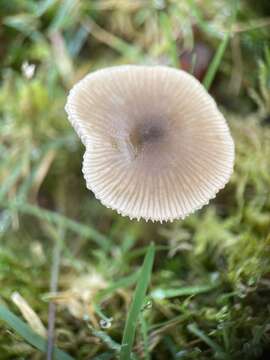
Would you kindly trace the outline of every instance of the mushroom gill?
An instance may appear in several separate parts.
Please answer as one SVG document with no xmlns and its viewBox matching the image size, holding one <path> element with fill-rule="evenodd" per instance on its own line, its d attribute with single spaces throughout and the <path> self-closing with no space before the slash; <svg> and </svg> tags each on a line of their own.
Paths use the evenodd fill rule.
<svg viewBox="0 0 270 360">
<path fill-rule="evenodd" d="M 68 98 L 66 109 L 70 121 L 86 148 L 83 164 L 83 171 L 87 186 L 104 205 L 132 218 L 160 221 L 166 221 L 184 217 L 207 204 L 228 181 L 232 172 L 234 159 L 234 144 L 225 120 L 212 98 L 194 77 L 183 71 L 161 66 L 144 66 L 126 65 L 99 70 L 87 76 L 73 87 Z"/>
</svg>

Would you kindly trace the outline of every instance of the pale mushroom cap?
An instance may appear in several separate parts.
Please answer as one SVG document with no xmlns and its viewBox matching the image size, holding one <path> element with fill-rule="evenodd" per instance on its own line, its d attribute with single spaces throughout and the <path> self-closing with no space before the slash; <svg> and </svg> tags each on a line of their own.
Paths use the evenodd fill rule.
<svg viewBox="0 0 270 360">
<path fill-rule="evenodd" d="M 73 87 L 68 98 L 66 109 L 71 123 L 86 147 L 83 164 L 83 171 L 87 186 L 104 205 L 132 218 L 161 221 L 183 218 L 208 203 L 227 182 L 232 174 L 234 158 L 234 144 L 225 120 L 212 98 L 198 81 L 186 72 L 162 66 L 143 66 L 127 65 L 104 69 L 91 73 Z"/>
</svg>

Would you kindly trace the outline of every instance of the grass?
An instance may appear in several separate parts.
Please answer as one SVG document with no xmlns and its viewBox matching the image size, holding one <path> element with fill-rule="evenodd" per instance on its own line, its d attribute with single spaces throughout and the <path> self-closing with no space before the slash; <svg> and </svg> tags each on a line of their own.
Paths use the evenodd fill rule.
<svg viewBox="0 0 270 360">
<path fill-rule="evenodd" d="M 1 87 L 0 94 L 0 339 L 1 359 L 43 359 L 46 351 L 46 341 L 13 300 L 14 291 L 19 293 L 39 319 L 44 328 L 48 328 L 49 311 L 51 307 L 50 335 L 54 334 L 54 358 L 95 359 L 133 358 L 144 359 L 233 359 L 262 360 L 270 356 L 269 338 L 270 210 L 269 186 L 270 182 L 269 76 L 270 72 L 269 47 L 270 39 L 267 2 L 238 1 L 237 17 L 234 17 L 233 2 L 223 0 L 191 1 L 86 1 L 52 0 L 40 2 L 29 0 L 1 3 L 0 60 Z M 83 148 L 67 120 L 64 107 L 69 87 L 88 72 L 101 67 L 126 63 L 160 63 L 189 70 L 202 81 L 214 97 L 229 123 L 236 145 L 236 163 L 231 181 L 210 204 L 186 219 L 169 224 L 155 224 L 131 221 L 102 206 L 86 188 L 81 171 Z M 152 269 L 153 253 L 151 242 L 155 242 L 155 263 Z M 30 74 L 29 64 L 35 65 L 34 74 Z"/>
<path fill-rule="evenodd" d="M 220 44 L 212 61 L 203 80 L 203 84 L 208 91 L 214 79 L 214 77 L 216 73 L 217 72 L 223 56 L 229 41 L 229 37 L 230 35 L 228 31 L 224 36 L 224 37 Z"/>
<path fill-rule="evenodd" d="M 120 356 L 120 360 L 131 359 L 131 353 L 135 335 L 138 319 L 144 303 L 146 295 L 146 291 L 149 284 L 153 265 L 155 250 L 154 246 L 155 245 L 151 244 L 146 254 L 144 262 L 138 278 L 138 283 L 134 294 L 134 298 L 130 306 L 130 309 L 128 313 L 126 322 L 123 334 Z"/>
<path fill-rule="evenodd" d="M 40 336 L 36 333 L 25 323 L 3 306 L 0 306 L 0 319 L 3 321 L 26 341 L 33 346 L 39 350 L 44 353 L 46 352 L 46 341 Z M 73 358 L 64 352 L 58 349 L 59 348 L 54 348 L 54 354 L 56 360 L 72 360 Z"/>
</svg>

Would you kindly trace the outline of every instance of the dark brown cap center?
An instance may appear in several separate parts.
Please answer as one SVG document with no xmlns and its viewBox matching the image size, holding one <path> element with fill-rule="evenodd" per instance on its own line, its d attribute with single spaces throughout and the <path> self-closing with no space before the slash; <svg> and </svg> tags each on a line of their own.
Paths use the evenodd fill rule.
<svg viewBox="0 0 270 360">
<path fill-rule="evenodd" d="M 165 134 L 164 127 L 159 124 L 155 124 L 151 123 L 147 124 L 147 123 L 140 126 L 139 126 L 132 131 L 130 135 L 130 141 L 133 146 L 138 149 L 139 148 L 148 144 L 152 144 L 160 142 L 163 138 Z"/>
</svg>

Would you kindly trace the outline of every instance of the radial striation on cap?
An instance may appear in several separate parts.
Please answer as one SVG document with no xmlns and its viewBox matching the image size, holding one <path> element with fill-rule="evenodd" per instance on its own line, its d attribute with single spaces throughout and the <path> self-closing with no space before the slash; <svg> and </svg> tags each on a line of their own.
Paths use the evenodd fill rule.
<svg viewBox="0 0 270 360">
<path fill-rule="evenodd" d="M 165 221 L 183 218 L 209 202 L 228 181 L 232 173 L 234 160 L 234 144 L 227 123 L 212 98 L 198 81 L 186 72 L 162 66 L 144 66 L 126 65 L 99 70 L 88 75 L 72 88 L 67 100 L 66 109 L 70 121 L 86 148 L 83 164 L 83 171 L 87 186 L 104 205 L 132 218 L 156 221 Z"/>
</svg>

